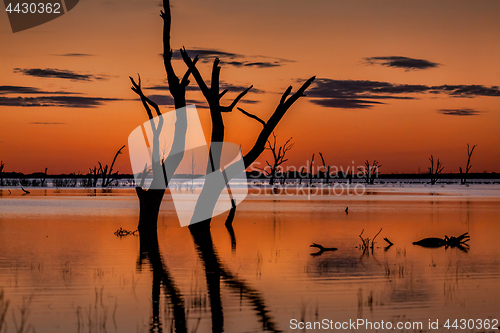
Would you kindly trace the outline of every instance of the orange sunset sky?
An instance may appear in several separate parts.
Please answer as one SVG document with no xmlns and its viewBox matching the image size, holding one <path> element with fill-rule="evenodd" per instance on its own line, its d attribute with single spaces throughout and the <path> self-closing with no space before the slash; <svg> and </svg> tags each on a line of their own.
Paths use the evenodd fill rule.
<svg viewBox="0 0 500 333">
<path fill-rule="evenodd" d="M 185 45 L 191 56 L 199 54 L 202 60 L 198 66 L 205 78 L 209 79 L 212 57 L 219 56 L 222 63 L 221 79 L 231 90 L 226 101 L 251 84 L 255 87 L 238 106 L 265 119 L 270 116 L 287 86 L 299 87 L 302 81 L 314 75 L 318 78 L 304 97 L 291 108 L 276 130 L 279 143 L 292 137 L 295 145 L 288 155 L 287 165 L 301 166 L 314 153 L 322 152 L 328 164 L 338 166 L 362 165 L 365 159 L 380 161 L 382 173 L 426 171 L 430 154 L 441 160 L 447 172 L 456 172 L 467 160 L 467 143 L 478 145 L 474 153 L 471 172 L 500 172 L 500 0 L 469 1 L 453 0 L 431 1 L 336 1 L 328 0 L 298 1 L 172 0 L 172 46 L 177 49 Z M 0 15 L 0 158 L 5 164 L 5 171 L 36 172 L 48 168 L 48 174 L 78 172 L 85 173 L 99 161 L 109 164 L 116 151 L 127 142 L 128 134 L 148 118 L 127 77 L 141 75 L 144 92 L 161 105 L 163 111 L 173 110 L 165 86 L 165 74 L 161 57 L 163 20 L 159 17 L 161 1 L 131 0 L 109 1 L 83 0 L 70 12 L 48 23 L 22 32 L 12 33 L 5 10 Z M 236 111 L 224 115 L 227 130 L 226 140 L 240 144 L 244 153 L 251 147 L 261 127 L 259 123 Z M 206 135 L 210 130 L 208 111 L 192 78 L 187 98 L 196 104 Z M 128 150 L 118 158 L 115 170 L 131 173 Z M 179 75 L 185 71 L 184 64 L 177 59 L 174 63 Z M 265 151 L 259 161 L 263 162 L 271 154 Z"/>
</svg>

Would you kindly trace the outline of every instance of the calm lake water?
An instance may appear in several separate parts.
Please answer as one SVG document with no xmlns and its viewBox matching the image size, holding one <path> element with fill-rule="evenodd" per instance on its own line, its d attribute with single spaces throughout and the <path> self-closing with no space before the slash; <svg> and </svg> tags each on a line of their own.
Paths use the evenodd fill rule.
<svg viewBox="0 0 500 333">
<path fill-rule="evenodd" d="M 328 330 L 295 328 L 291 321 L 320 322 L 324 319 L 342 323 L 361 319 L 372 322 L 390 322 L 394 327 L 377 332 L 418 332 L 420 327 L 408 327 L 422 322 L 421 330 L 431 332 L 488 332 L 496 330 L 479 328 L 461 330 L 444 328 L 445 320 L 465 319 L 500 320 L 500 193 L 497 189 L 486 195 L 447 195 L 444 189 L 437 195 L 424 191 L 389 192 L 383 189 L 368 192 L 361 196 L 339 196 L 331 200 L 290 200 L 282 196 L 250 196 L 238 207 L 234 223 L 235 246 L 224 224 L 226 214 L 212 220 L 213 252 L 207 254 L 198 252 L 188 228 L 180 228 L 171 201 L 165 196 L 158 223 L 159 250 L 141 257 L 139 236 L 118 237 L 113 233 L 119 228 L 136 230 L 138 218 L 138 202 L 133 189 L 96 190 L 32 190 L 30 195 L 20 196 L 21 190 L 1 190 L 0 203 L 0 296 L 0 316 L 9 301 L 3 329 L 15 333 L 21 321 L 37 332 L 132 332 L 165 331 L 208 332 L 220 330 L 227 332 L 298 331 L 319 332 Z M 457 236 L 466 232 L 470 235 L 469 248 L 422 248 L 411 243 L 426 237 Z M 220 289 L 205 270 L 207 258 L 216 258 L 221 268 Z M 373 249 L 362 253 L 360 236 L 373 238 L 382 227 Z M 339 249 L 316 255 L 312 243 Z M 428 329 L 429 320 L 439 322 L 439 329 Z M 349 328 L 343 331 L 368 331 L 364 325 L 356 329 Z M 395 244 L 386 250 L 384 237 Z M 395 329 L 398 322 L 406 324 L 408 329 Z"/>
</svg>

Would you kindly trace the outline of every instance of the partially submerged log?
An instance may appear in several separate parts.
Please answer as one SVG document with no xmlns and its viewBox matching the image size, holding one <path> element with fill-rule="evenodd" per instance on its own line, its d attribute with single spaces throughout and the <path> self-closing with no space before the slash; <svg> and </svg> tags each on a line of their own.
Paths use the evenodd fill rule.
<svg viewBox="0 0 500 333">
<path fill-rule="evenodd" d="M 418 245 L 423 247 L 434 248 L 438 248 L 444 246 L 447 248 L 450 247 L 456 247 L 463 248 L 464 245 L 468 245 L 467 242 L 471 239 L 467 232 L 457 237 L 449 237 L 445 234 L 445 238 L 439 238 L 435 237 L 427 238 L 414 242 L 413 241 L 413 245 Z"/>
<path fill-rule="evenodd" d="M 121 236 L 119 237 L 130 235 L 134 235 L 138 234 L 138 230 L 132 231 L 125 229 L 124 229 L 120 227 L 114 234 L 117 236 Z"/>
<path fill-rule="evenodd" d="M 390 246 L 395 245 L 386 237 L 384 238 L 383 238 L 388 244 Z"/>
<path fill-rule="evenodd" d="M 332 247 L 328 248 L 316 243 L 314 243 L 309 247 L 315 247 L 319 249 L 319 251 L 311 254 L 311 255 L 315 256 L 320 255 L 326 251 L 335 251 L 339 249 L 337 248 Z"/>
</svg>

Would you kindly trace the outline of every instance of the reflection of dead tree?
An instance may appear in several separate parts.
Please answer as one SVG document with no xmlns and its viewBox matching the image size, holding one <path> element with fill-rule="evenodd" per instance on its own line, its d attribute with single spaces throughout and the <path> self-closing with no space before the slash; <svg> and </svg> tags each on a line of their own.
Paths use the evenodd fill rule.
<svg viewBox="0 0 500 333">
<path fill-rule="evenodd" d="M 323 157 L 322 153 L 320 151 L 319 154 L 321 158 L 324 170 L 324 176 L 326 184 L 329 185 L 330 174 L 330 170 L 333 168 L 331 166 L 327 166 Z"/>
<path fill-rule="evenodd" d="M 468 156 L 468 158 L 466 166 L 465 173 L 463 173 L 462 167 L 459 168 L 460 172 L 461 182 L 462 185 L 465 185 L 467 181 L 467 177 L 470 169 L 471 169 L 472 165 L 470 165 L 470 162 L 472 154 L 474 150 L 477 145 L 473 145 L 471 150 L 469 144 L 467 144 Z"/>
<path fill-rule="evenodd" d="M 0 332 L 4 332 L 3 329 L 7 325 L 5 324 L 6 320 L 5 318 L 9 305 L 9 301 L 4 299 L 4 293 L 3 289 L 0 289 Z"/>
<path fill-rule="evenodd" d="M 273 155 L 272 166 L 266 159 L 266 162 L 270 170 L 268 171 L 264 169 L 270 177 L 269 185 L 274 185 L 274 182 L 277 176 L 278 170 L 282 164 L 289 159 L 285 159 L 286 153 L 295 145 L 291 142 L 292 138 L 288 139 L 282 146 L 277 147 L 277 136 L 273 133 L 273 142 L 267 141 L 265 149 L 271 151 Z M 281 173 L 283 174 L 283 170 Z"/>
<path fill-rule="evenodd" d="M 264 300 L 260 293 L 247 284 L 245 281 L 240 279 L 221 263 L 214 246 L 210 229 L 194 228 L 190 227 L 190 231 L 205 269 L 206 279 L 212 318 L 212 332 L 224 332 L 224 319 L 221 296 L 221 288 L 220 284 L 221 280 L 239 296 L 247 299 L 256 313 L 262 325 L 262 331 L 280 332 L 270 315 Z"/>
<path fill-rule="evenodd" d="M 381 166 L 381 165 L 377 163 L 379 162 L 375 160 L 371 166 L 368 160 L 365 161 L 365 166 L 363 167 L 358 167 L 358 171 L 362 172 L 362 178 L 364 178 L 367 184 L 371 184 L 372 185 L 374 184 L 374 180 L 378 177 L 378 171 Z"/>
<path fill-rule="evenodd" d="M 436 184 L 438 177 L 438 176 L 442 171 L 444 168 L 440 162 L 438 158 L 437 161 L 435 170 L 434 168 L 434 159 L 432 154 L 431 156 L 429 159 L 429 160 L 431 163 L 431 165 L 428 169 L 430 176 L 431 185 L 432 185 Z"/>
<path fill-rule="evenodd" d="M 236 210 L 236 201 L 232 198 L 231 201 L 232 206 L 226 219 L 225 225 L 231 240 L 231 248 L 233 252 L 236 250 L 236 239 L 234 229 L 232 223 L 234 219 Z"/>
<path fill-rule="evenodd" d="M 173 317 L 175 332 L 182 333 L 186 333 L 187 329 L 185 303 L 182 295 L 179 289 L 176 285 L 160 253 L 157 237 L 151 236 L 143 232 L 140 236 L 140 256 L 137 263 L 138 269 L 142 269 L 142 264 L 145 260 L 149 262 L 153 273 L 152 290 L 152 317 L 150 323 L 150 332 L 156 332 L 160 333 L 163 331 L 160 319 L 160 301 L 161 287 L 163 286 L 167 297 L 172 305 L 173 311 Z"/>
</svg>

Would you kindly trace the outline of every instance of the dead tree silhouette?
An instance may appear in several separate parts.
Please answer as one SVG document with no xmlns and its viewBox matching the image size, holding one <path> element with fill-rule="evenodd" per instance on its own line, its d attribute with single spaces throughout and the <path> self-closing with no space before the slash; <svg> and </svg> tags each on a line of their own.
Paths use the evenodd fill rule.
<svg viewBox="0 0 500 333">
<path fill-rule="evenodd" d="M 222 113 L 232 111 L 238 101 L 249 91 L 250 87 L 238 95 L 238 96 L 229 106 L 225 107 L 220 105 L 220 99 L 226 92 L 219 92 L 219 84 L 220 70 L 218 57 L 214 61 L 212 71 L 211 87 L 209 89 L 202 77 L 195 64 L 188 55 L 185 49 L 181 49 L 181 53 L 185 63 L 191 71 L 199 87 L 209 104 L 212 126 L 210 149 L 209 154 L 210 158 L 206 169 L 216 176 L 216 173 L 220 173 L 220 162 L 222 150 L 222 143 L 224 138 L 225 128 Z M 283 94 L 277 107 L 267 122 L 259 121 L 264 123 L 263 128 L 258 136 L 254 146 L 243 157 L 243 161 L 245 168 L 249 167 L 260 155 L 264 150 L 269 137 L 285 114 L 289 109 L 300 97 L 305 96 L 304 93 L 316 77 L 312 77 L 306 81 L 302 85 L 295 93 L 290 96 L 292 89 L 291 85 Z M 226 185 L 216 181 L 217 177 L 207 177 L 197 202 L 192 219 L 192 221 L 202 221 L 195 224 L 191 224 L 189 228 L 200 228 L 209 229 L 211 218 L 205 219 L 202 217 L 211 216 L 218 198 L 214 193 L 220 194 Z M 238 173 L 237 163 L 233 163 L 225 168 L 224 172 L 228 179 L 233 179 Z M 253 114 L 251 118 L 257 119 Z M 246 111 L 244 114 L 249 115 Z"/>
<path fill-rule="evenodd" d="M 84 186 L 89 187 L 96 187 L 100 178 L 101 180 L 101 187 L 104 188 L 109 187 L 117 178 L 118 172 L 113 173 L 113 168 L 117 158 L 121 153 L 125 146 L 124 144 L 116 153 L 112 162 L 110 166 L 106 165 L 103 167 L 102 163 L 98 161 L 99 167 L 98 169 L 95 165 L 93 169 L 89 167 L 89 172 L 84 183 Z M 47 170 L 46 168 L 45 174 Z"/>
<path fill-rule="evenodd" d="M 309 166 L 308 172 L 309 176 L 309 181 L 308 186 L 311 186 L 313 181 L 314 176 L 313 171 L 313 166 L 315 154 L 313 153 Z"/>
<path fill-rule="evenodd" d="M 331 166 L 327 166 L 325 162 L 325 160 L 321 152 L 319 152 L 319 154 L 321 158 L 324 170 L 324 176 L 326 184 L 329 185 L 330 175 L 330 171 L 332 168 Z"/>
<path fill-rule="evenodd" d="M 212 128 L 209 146 L 209 160 L 207 164 L 207 177 L 196 204 L 191 221 L 201 221 L 190 225 L 189 229 L 205 269 L 212 316 L 212 332 L 223 332 L 224 323 L 220 284 L 221 280 L 236 293 L 247 298 L 259 316 L 264 330 L 277 331 L 260 294 L 234 275 L 220 263 L 213 244 L 210 226 L 214 208 L 220 194 L 227 185 L 228 181 L 241 172 L 237 163 L 229 164 L 224 170 L 226 183 L 215 181 L 208 175 L 221 173 L 221 157 L 225 131 L 223 113 L 233 111 L 237 104 L 248 92 L 252 86 L 242 92 L 227 106 L 220 106 L 220 100 L 228 90 L 220 91 L 220 72 L 219 59 L 215 59 L 213 64 L 210 89 L 206 84 L 196 66 L 198 57 L 191 59 L 185 49 L 181 49 L 181 55 L 188 69 L 180 81 L 176 75 L 172 66 L 172 51 L 170 47 L 170 32 L 171 22 L 170 1 L 164 0 L 161 15 L 164 21 L 163 38 L 164 53 L 164 63 L 170 92 L 173 97 L 176 110 L 176 120 L 171 151 L 184 151 L 186 137 L 187 119 L 185 111 L 179 110 L 186 106 L 185 92 L 189 82 L 188 77 L 192 74 L 209 105 Z M 135 188 L 140 201 L 140 212 L 138 228 L 142 243 L 147 244 L 148 250 L 141 251 L 156 268 L 157 274 L 153 281 L 153 306 L 158 297 L 161 283 L 169 285 L 168 273 L 158 254 L 157 222 L 160 207 L 169 175 L 173 175 L 185 153 L 169 154 L 165 159 L 159 160 L 159 136 L 164 125 L 158 105 L 143 94 L 140 77 L 137 82 L 131 78 L 132 89 L 140 98 L 149 118 L 153 135 L 152 146 L 153 163 L 150 168 L 145 165 L 141 185 Z M 242 158 L 245 168 L 249 167 L 263 152 L 269 137 L 290 107 L 301 97 L 315 79 L 311 76 L 293 95 L 291 86 L 286 89 L 274 111 L 267 121 L 240 109 L 243 114 L 260 122 L 263 126 L 253 146 Z M 182 302 L 172 285 L 167 292 L 171 294 L 171 300 L 173 304 L 177 303 L 181 319 L 176 322 L 176 331 L 184 332 Z M 236 205 L 232 199 L 232 207 L 225 225 L 232 227 Z M 143 190 L 144 178 L 152 171 L 152 185 L 149 190 Z M 157 321 L 158 310 L 153 308 L 153 322 Z M 160 326 L 155 324 L 151 327 L 160 331 Z M 235 242 L 234 229 L 231 243 Z M 155 123 L 153 110 L 158 118 Z"/>
<path fill-rule="evenodd" d="M 428 169 L 430 176 L 430 181 L 431 185 L 435 185 L 438 179 L 438 175 L 441 173 L 444 168 L 441 164 L 441 163 L 438 158 L 437 161 L 435 170 L 434 168 L 434 159 L 432 154 L 429 159 L 429 160 L 431 163 L 431 165 Z"/>
<path fill-rule="evenodd" d="M 273 143 L 269 140 L 267 141 L 265 149 L 271 151 L 273 156 L 272 165 L 266 160 L 267 165 L 270 169 L 268 170 L 264 169 L 270 178 L 269 185 L 273 185 L 276 179 L 278 174 L 278 170 L 284 162 L 289 161 L 285 157 L 286 153 L 293 148 L 294 144 L 291 142 L 292 138 L 288 139 L 282 146 L 277 147 L 277 136 L 273 133 Z"/>
<path fill-rule="evenodd" d="M 171 152 L 179 152 L 175 154 L 169 154 L 166 159 L 160 160 L 159 143 L 159 139 L 160 133 L 163 127 L 163 120 L 161 113 L 157 104 L 144 95 L 142 91 L 140 76 L 137 83 L 130 77 L 132 84 L 132 90 L 139 96 L 150 121 L 153 134 L 152 151 L 152 160 L 157 162 L 153 163 L 151 167 L 153 175 L 152 184 L 151 189 L 145 190 L 142 187 L 143 183 L 135 189 L 139 199 L 140 207 L 138 230 L 143 233 L 147 233 L 154 239 L 157 232 L 157 221 L 159 210 L 168 182 L 167 175 L 173 175 L 184 157 L 184 153 L 187 125 L 187 116 L 185 110 L 183 109 L 186 105 L 186 88 L 189 83 L 188 77 L 192 74 L 189 68 L 180 80 L 176 74 L 172 65 L 172 51 L 170 43 L 171 18 L 170 5 L 170 1 L 163 1 L 163 10 L 160 15 L 164 21 L 163 32 L 163 51 L 164 67 L 166 72 L 169 91 L 174 100 L 174 105 L 176 109 L 176 120 L 174 132 L 174 137 Z M 158 119 L 158 125 L 152 119 L 156 116 L 152 113 L 151 106 L 154 110 Z M 146 166 L 143 173 L 143 181 L 148 171 Z M 193 62 L 195 65 L 198 59 L 196 56 Z"/>
<path fill-rule="evenodd" d="M 465 173 L 463 173 L 462 167 L 459 168 L 461 180 L 461 184 L 464 185 L 467 183 L 467 177 L 472 165 L 470 165 L 471 156 L 472 156 L 474 150 L 477 146 L 478 145 L 473 145 L 471 150 L 469 144 L 467 144 L 467 148 L 468 158 L 465 170 Z"/>
<path fill-rule="evenodd" d="M 0 186 L 4 186 L 3 179 L 3 170 L 5 165 L 4 165 L 3 161 L 0 161 Z"/>
<path fill-rule="evenodd" d="M 362 176 L 365 180 L 367 184 L 369 184 L 373 185 L 374 183 L 375 178 L 378 177 L 378 171 L 381 166 L 378 161 L 374 160 L 373 164 L 371 166 L 368 160 L 365 161 L 365 166 L 363 167 L 358 167 L 358 171 L 362 172 Z"/>
</svg>

